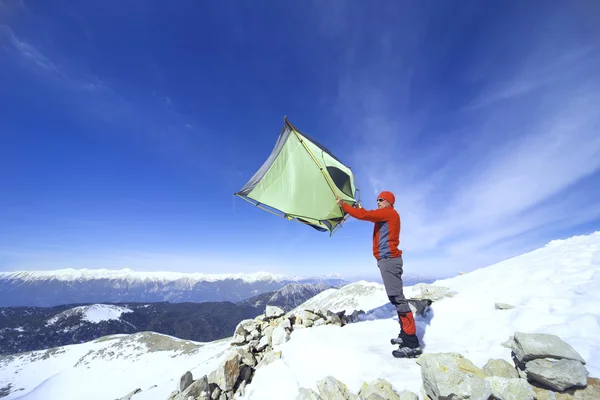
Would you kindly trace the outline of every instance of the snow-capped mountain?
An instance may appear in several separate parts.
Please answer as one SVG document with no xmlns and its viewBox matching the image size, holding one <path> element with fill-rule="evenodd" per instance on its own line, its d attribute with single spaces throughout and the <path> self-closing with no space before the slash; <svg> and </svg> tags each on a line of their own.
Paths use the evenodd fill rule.
<svg viewBox="0 0 600 400">
<path fill-rule="evenodd" d="M 332 287 L 324 284 L 302 284 L 294 283 L 285 286 L 282 288 L 276 291 L 267 292 L 242 301 L 240 304 L 247 304 L 264 310 L 264 308 L 268 305 L 276 306 L 281 308 L 285 311 L 288 311 L 296 307 L 322 292 Z"/>
<path fill-rule="evenodd" d="M 66 305 L 47 308 L 25 307 L 0 308 L 0 355 L 14 354 L 26 351 L 41 350 L 60 346 L 87 342 L 103 336 L 117 334 L 129 334 L 147 331 L 152 331 L 183 339 L 206 342 L 227 337 L 241 320 L 257 316 L 265 310 L 245 304 L 236 304 L 228 302 L 174 303 L 154 303 L 95 304 L 89 305 Z"/>
<path fill-rule="evenodd" d="M 407 297 L 418 298 L 427 293 L 436 297 L 427 315 L 417 317 L 417 332 L 426 353 L 460 353 L 481 369 L 489 359 L 500 359 L 512 363 L 510 350 L 503 345 L 515 332 L 546 333 L 559 336 L 584 358 L 590 377 L 600 378 L 600 290 L 600 231 L 589 235 L 554 241 L 540 249 L 461 276 L 434 282 L 435 286 L 449 289 L 434 294 L 431 287 L 420 285 L 405 288 Z M 8 393 L 7 400 L 63 399 L 116 399 L 140 387 L 142 392 L 132 395 L 131 400 L 166 400 L 171 392 L 178 388 L 180 377 L 190 369 L 195 380 L 216 370 L 225 360 L 231 348 L 229 338 L 200 347 L 166 338 L 148 340 L 132 335 L 51 350 L 0 358 L 0 392 Z M 288 340 L 282 340 L 272 349 L 281 356 L 255 371 L 241 398 L 249 400 L 276 399 L 296 399 L 300 388 L 318 390 L 316 383 L 327 376 L 335 376 L 355 395 L 364 383 L 381 378 L 387 380 L 399 392 L 406 389 L 420 395 L 423 383 L 420 365 L 413 360 L 392 358 L 390 341 L 398 332 L 398 320 L 392 313 L 378 313 L 374 311 L 386 309 L 388 301 L 380 284 L 358 282 L 343 288 L 324 291 L 298 309 L 330 307 L 348 311 L 362 309 L 373 317 L 342 326 L 325 325 L 293 330 Z"/>
<path fill-rule="evenodd" d="M 309 283 L 335 286 L 348 283 L 336 276 L 311 277 L 300 277 L 286 276 L 261 272 L 249 274 L 211 274 L 164 272 L 141 272 L 128 269 L 118 270 L 82 270 L 67 269 L 54 271 L 0 272 L 0 307 L 15 306 L 40 306 L 45 307 L 66 304 L 84 303 L 153 302 L 167 301 L 171 302 L 240 301 L 265 292 L 278 290 L 291 283 Z"/>
</svg>

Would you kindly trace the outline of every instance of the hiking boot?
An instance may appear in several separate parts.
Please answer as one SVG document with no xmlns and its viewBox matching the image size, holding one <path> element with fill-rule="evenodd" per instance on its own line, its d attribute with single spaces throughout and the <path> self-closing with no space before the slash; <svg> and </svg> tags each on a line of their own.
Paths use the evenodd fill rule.
<svg viewBox="0 0 600 400">
<path fill-rule="evenodd" d="M 411 347 L 401 346 L 396 350 L 392 351 L 392 355 L 397 358 L 414 358 L 423 353 L 421 347 L 409 348 Z"/>
</svg>

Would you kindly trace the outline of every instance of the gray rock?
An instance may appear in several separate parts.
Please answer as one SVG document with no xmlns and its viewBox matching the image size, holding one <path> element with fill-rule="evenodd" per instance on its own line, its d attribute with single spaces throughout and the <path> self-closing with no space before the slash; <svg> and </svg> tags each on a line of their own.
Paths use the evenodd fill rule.
<svg viewBox="0 0 600 400">
<path fill-rule="evenodd" d="M 312 389 L 300 388 L 298 394 L 296 398 L 296 400 L 323 400 L 323 398 L 318 394 L 314 391 Z"/>
<path fill-rule="evenodd" d="M 327 377 L 321 380 L 317 381 L 316 385 L 318 389 L 320 396 L 328 400 L 343 400 L 356 399 L 358 396 L 352 394 L 348 389 L 346 385 L 335 378 L 331 376 L 327 376 Z"/>
<path fill-rule="evenodd" d="M 252 331 L 257 329 L 258 325 L 259 325 L 257 321 L 253 319 L 247 319 L 239 322 L 234 332 L 234 336 L 236 335 L 245 336 L 249 335 Z"/>
<path fill-rule="evenodd" d="M 498 400 L 536 400 L 536 394 L 531 385 L 525 379 L 517 378 L 506 378 L 495 376 L 487 377 L 485 379 L 490 385 L 494 398 Z"/>
<path fill-rule="evenodd" d="M 482 371 L 488 376 L 496 376 L 506 378 L 519 378 L 518 372 L 514 365 L 512 365 L 504 359 L 491 359 L 483 366 Z"/>
<path fill-rule="evenodd" d="M 567 359 L 556 360 L 546 359 L 537 359 L 526 363 L 526 371 L 528 379 L 542 384 L 559 391 L 563 391 L 566 389 L 576 387 L 585 387 L 587 384 L 587 380 L 589 373 L 585 367 L 581 362 Z"/>
<path fill-rule="evenodd" d="M 217 385 L 215 384 L 211 384 L 210 388 L 211 394 L 210 398 L 213 400 L 218 400 L 221 396 L 222 392 L 221 388 Z"/>
<path fill-rule="evenodd" d="M 520 362 L 525 362 L 536 359 L 541 358 L 568 359 L 579 361 L 585 365 L 585 360 L 569 345 L 555 335 L 540 333 L 531 334 L 519 332 L 516 332 L 512 341 L 508 343 Z"/>
<path fill-rule="evenodd" d="M 278 307 L 274 306 L 267 305 L 266 308 L 265 312 L 266 318 L 264 319 L 271 319 L 278 318 L 284 315 L 285 315 L 285 311 Z"/>
<path fill-rule="evenodd" d="M 419 291 L 420 293 L 415 294 L 409 297 L 412 299 L 419 300 L 428 300 L 435 301 L 440 300 L 447 297 L 452 297 L 457 293 L 452 291 L 447 287 L 422 283 L 413 286 L 413 292 Z"/>
<path fill-rule="evenodd" d="M 245 335 L 235 334 L 231 342 L 232 345 L 243 345 L 247 343 L 246 337 Z"/>
<path fill-rule="evenodd" d="M 174 400 L 175 398 L 179 393 L 179 391 L 175 390 L 176 391 L 172 391 L 167 399 L 168 400 Z"/>
<path fill-rule="evenodd" d="M 255 349 L 257 352 L 261 352 L 271 345 L 271 334 L 267 335 L 265 335 L 263 336 L 255 347 Z"/>
<path fill-rule="evenodd" d="M 181 376 L 180 381 L 180 391 L 183 392 L 193 381 L 193 377 L 191 372 L 189 371 L 188 371 L 183 375 Z"/>
<path fill-rule="evenodd" d="M 407 390 L 403 390 L 399 395 L 400 395 L 400 400 L 419 400 L 418 395 L 412 392 Z"/>
<path fill-rule="evenodd" d="M 321 326 L 326 324 L 326 321 L 324 319 L 320 318 L 318 320 L 314 321 L 313 326 L 314 327 L 316 327 Z"/>
<path fill-rule="evenodd" d="M 391 383 L 383 379 L 377 379 L 376 381 L 363 383 L 358 393 L 361 400 L 368 398 L 372 394 L 377 395 L 389 400 L 400 400 L 400 396 L 392 387 Z"/>
<path fill-rule="evenodd" d="M 491 389 L 489 383 L 485 381 L 486 375 L 478 368 L 460 354 L 452 353 L 433 353 L 420 356 L 417 362 L 421 365 L 421 373 L 424 387 L 427 395 L 433 399 L 450 399 L 457 400 L 468 399 L 473 400 L 477 399 L 486 400 L 491 396 Z"/>
<path fill-rule="evenodd" d="M 262 359 L 258 364 L 256 368 L 258 369 L 259 368 L 267 365 L 276 360 L 281 359 L 282 354 L 281 351 L 272 351 L 265 353 L 265 354 Z"/>
<path fill-rule="evenodd" d="M 283 325 L 279 325 L 279 326 L 275 328 L 272 334 L 271 341 L 271 346 L 274 347 L 282 344 L 289 340 L 290 336 L 286 331 Z"/>
<path fill-rule="evenodd" d="M 495 309 L 501 310 L 505 310 L 514 309 L 515 307 L 515 306 L 505 303 L 495 303 Z"/>
<path fill-rule="evenodd" d="M 284 327 L 286 329 L 290 330 L 292 329 L 292 325 L 290 319 L 287 318 L 285 319 L 278 325 Z"/>
<path fill-rule="evenodd" d="M 235 352 L 227 358 L 222 364 L 213 371 L 212 371 L 208 377 L 208 382 L 216 384 L 223 391 L 231 391 L 236 383 L 240 373 L 240 358 L 239 353 Z"/>
<path fill-rule="evenodd" d="M 311 321 L 315 321 L 322 317 L 321 316 L 314 312 L 310 310 L 303 310 L 301 314 L 301 318 L 304 324 L 306 325 L 306 322 Z"/>
<path fill-rule="evenodd" d="M 341 319 L 339 315 L 330 311 L 328 311 L 327 314 L 327 322 L 338 326 L 342 326 L 343 324 Z"/>
<path fill-rule="evenodd" d="M 251 367 L 254 367 L 257 363 L 255 356 L 247 349 L 245 348 L 237 348 L 236 351 L 240 358 L 242 364 L 244 364 Z"/>
<path fill-rule="evenodd" d="M 177 396 L 175 396 L 174 400 L 186 400 L 190 397 L 195 399 L 204 395 L 207 399 L 210 392 L 209 384 L 206 374 L 203 377 L 195 381 L 188 386 L 185 391 L 180 392 Z"/>
<path fill-rule="evenodd" d="M 386 398 L 376 393 L 371 393 L 366 396 L 362 397 L 360 397 L 360 400 L 387 400 Z"/>
</svg>

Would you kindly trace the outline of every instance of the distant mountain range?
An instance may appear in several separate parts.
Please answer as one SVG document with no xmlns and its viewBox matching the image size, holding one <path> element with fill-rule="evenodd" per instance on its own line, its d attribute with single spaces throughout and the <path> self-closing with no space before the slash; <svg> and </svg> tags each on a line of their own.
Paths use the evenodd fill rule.
<svg viewBox="0 0 600 400">
<path fill-rule="evenodd" d="M 68 304 L 112 303 L 193 302 L 238 302 L 263 293 L 276 291 L 290 284 L 319 284 L 336 287 L 349 283 L 338 276 L 306 277 L 292 277 L 262 272 L 250 274 L 213 274 L 158 272 L 143 272 L 128 270 L 84 270 L 64 269 L 66 270 L 48 271 L 5 272 L 0 273 L 0 307 L 20 306 L 47 307 Z"/>
<path fill-rule="evenodd" d="M 291 284 L 279 290 L 259 295 L 236 304 L 231 302 L 171 303 L 166 302 L 146 303 L 76 304 L 56 306 L 47 308 L 37 307 L 14 307 L 0 308 L 0 356 L 67 345 L 87 342 L 103 336 L 117 334 L 129 334 L 150 331 L 199 342 L 214 341 L 231 335 L 240 320 L 253 318 L 265 312 L 266 305 L 276 305 L 288 311 L 294 308 L 330 287 L 322 284 Z"/>
</svg>

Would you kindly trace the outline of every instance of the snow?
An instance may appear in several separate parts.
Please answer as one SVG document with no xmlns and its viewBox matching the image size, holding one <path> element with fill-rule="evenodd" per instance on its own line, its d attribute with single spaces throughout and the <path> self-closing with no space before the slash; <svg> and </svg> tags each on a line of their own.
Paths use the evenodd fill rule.
<svg viewBox="0 0 600 400">
<path fill-rule="evenodd" d="M 166 271 L 149 272 L 141 271 L 135 271 L 128 268 L 119 270 L 101 269 L 65 269 L 49 271 L 30 271 L 0 272 L 0 279 L 18 279 L 26 282 L 55 279 L 61 281 L 70 281 L 100 279 L 122 279 L 130 281 L 170 281 L 183 280 L 213 282 L 229 279 L 239 279 L 249 283 L 254 283 L 260 281 L 273 281 L 296 280 L 300 278 L 296 277 L 287 277 L 283 275 L 265 272 L 245 273 L 221 274 L 186 273 Z"/>
<path fill-rule="evenodd" d="M 417 316 L 417 332 L 428 353 L 459 352 L 481 368 L 490 358 L 501 358 L 511 362 L 510 350 L 501 345 L 516 331 L 552 333 L 559 336 L 581 354 L 591 377 L 600 377 L 600 231 L 589 235 L 554 241 L 538 250 L 471 273 L 435 282 L 456 292 L 454 296 L 435 301 L 426 317 Z M 289 341 L 274 349 L 282 351 L 282 358 L 256 371 L 251 384 L 246 387 L 245 399 L 295 399 L 300 387 L 316 389 L 316 381 L 331 375 L 345 383 L 352 392 L 357 393 L 363 383 L 381 378 L 388 380 L 398 392 L 406 389 L 420 395 L 421 371 L 415 360 L 393 358 L 389 340 L 398 334 L 398 323 L 382 285 L 363 281 L 323 292 L 300 307 L 305 308 L 316 306 L 350 312 L 358 308 L 368 312 L 362 321 L 339 327 L 329 325 L 294 330 Z M 36 352 L 0 359 L 0 388 L 12 383 L 13 389 L 24 388 L 22 392 L 13 392 L 6 399 L 34 400 L 51 398 L 72 399 L 107 399 L 121 397 L 137 388 L 143 389 L 132 400 L 164 400 L 177 387 L 180 376 L 188 370 L 197 378 L 214 370 L 224 359 L 224 355 L 230 348 L 229 339 L 206 344 L 191 353 L 179 350 L 153 351 L 137 335 L 121 335 L 112 341 L 98 341 L 59 348 L 59 353 L 43 359 L 44 352 Z M 507 303 L 516 307 L 508 310 L 495 310 L 495 302 Z M 406 287 L 407 298 L 420 291 Z M 184 342 L 169 338 L 169 343 Z"/>
<path fill-rule="evenodd" d="M 115 320 L 119 320 L 122 314 L 133 312 L 131 309 L 119 306 L 100 304 L 96 304 L 92 305 L 75 307 L 64 311 L 47 320 L 47 325 L 51 325 L 62 319 L 64 319 L 74 315 L 80 316 L 83 321 L 87 321 L 93 323 L 98 323 L 104 321 Z"/>
<path fill-rule="evenodd" d="M 44 350 L 0 359 L 0 388 L 12 384 L 13 392 L 2 400 L 42 400 L 58 398 L 62 400 L 77 399 L 102 400 L 119 398 L 138 388 L 145 391 L 134 396 L 134 400 L 166 399 L 170 393 L 178 387 L 180 375 L 189 370 L 197 377 L 204 375 L 217 367 L 226 351 L 230 346 L 228 341 L 219 341 L 205 344 L 181 340 L 153 333 L 141 333 L 132 335 L 116 335 L 107 340 L 101 339 L 83 344 L 61 347 L 51 356 Z M 162 340 L 166 341 L 156 349 L 151 343 Z"/>
<path fill-rule="evenodd" d="M 434 282 L 434 285 L 445 286 L 458 293 L 452 297 L 433 302 L 431 315 L 417 318 L 418 333 L 428 353 L 449 352 L 461 353 L 480 368 L 491 358 L 500 358 L 512 363 L 509 350 L 501 345 L 516 331 L 555 334 L 572 346 L 587 361 L 586 365 L 591 377 L 600 377 L 600 235 L 600 231 L 590 235 L 549 242 L 547 246 L 532 252 L 465 275 Z M 392 358 L 389 340 L 398 334 L 398 323 L 392 312 L 386 312 L 381 319 L 367 320 L 342 327 L 324 326 L 293 331 L 290 341 L 281 345 L 282 359 L 258 370 L 246 392 L 245 399 L 268 399 L 274 392 L 280 400 L 295 399 L 300 387 L 316 389 L 316 381 L 331 375 L 345 383 L 352 392 L 357 393 L 363 382 L 382 378 L 388 380 L 397 391 L 410 390 L 419 395 L 422 384 L 420 368 L 414 360 Z M 388 309 L 387 300 L 378 292 L 374 292 L 371 306 L 382 311 Z M 351 301 L 350 310 L 367 300 L 361 296 L 350 300 L 340 289 L 339 294 Z M 508 310 L 495 310 L 495 302 L 509 303 L 516 308 Z M 320 293 L 322 297 L 335 296 L 334 291 Z M 409 298 L 413 291 L 411 286 L 405 293 Z M 378 309 L 375 298 L 379 299 Z"/>
</svg>

